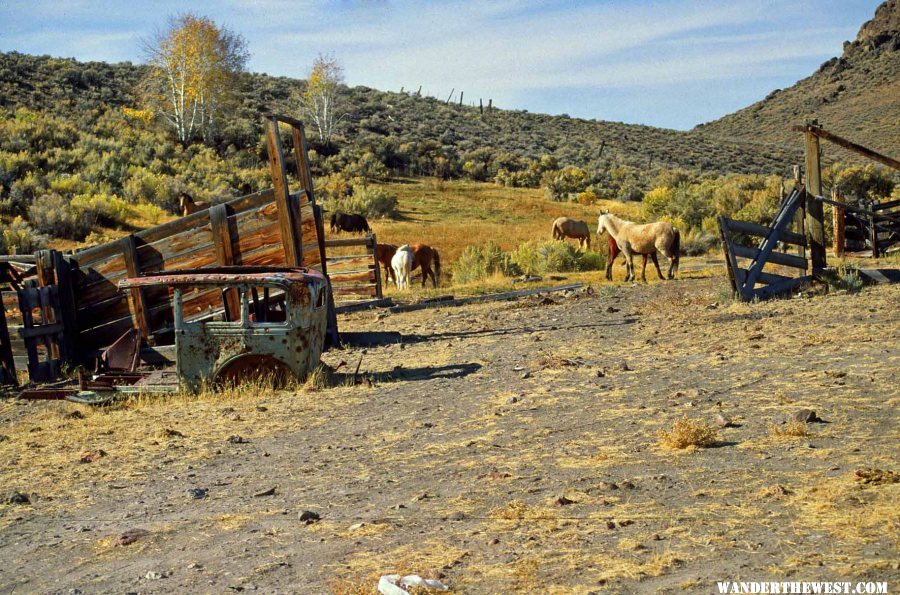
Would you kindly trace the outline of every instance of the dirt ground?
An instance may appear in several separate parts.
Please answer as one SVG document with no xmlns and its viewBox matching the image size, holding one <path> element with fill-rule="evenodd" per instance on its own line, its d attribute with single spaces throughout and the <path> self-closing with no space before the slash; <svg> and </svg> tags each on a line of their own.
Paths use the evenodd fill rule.
<svg viewBox="0 0 900 595">
<path fill-rule="evenodd" d="M 367 312 L 342 318 L 343 329 L 402 332 L 403 342 L 328 352 L 323 359 L 333 367 L 345 361 L 329 388 L 274 393 L 265 389 L 190 399 L 146 400 L 102 411 L 67 403 L 0 401 L 0 581 L 0 593 L 193 592 L 373 593 L 379 575 L 398 571 L 438 577 L 457 593 L 715 592 L 716 580 L 877 580 L 899 585 L 900 485 L 897 480 L 900 347 L 900 286 L 875 286 L 855 295 L 835 293 L 746 305 L 730 301 L 721 277 L 632 286 L 601 286 L 594 292 L 390 315 Z M 662 444 L 658 435 L 683 417 L 712 424 L 719 413 L 735 426 L 720 428 L 712 447 L 678 450 Z M 804 408 L 813 409 L 822 422 L 786 424 L 782 421 Z M 359 359 L 362 385 L 348 386 Z M 320 521 L 301 521 L 303 511 L 317 513 Z"/>
</svg>

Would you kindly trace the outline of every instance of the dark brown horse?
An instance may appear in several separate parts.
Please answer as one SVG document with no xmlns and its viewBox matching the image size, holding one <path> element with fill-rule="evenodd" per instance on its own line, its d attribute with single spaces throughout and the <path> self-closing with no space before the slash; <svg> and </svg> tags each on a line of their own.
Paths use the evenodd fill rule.
<svg viewBox="0 0 900 595">
<path fill-rule="evenodd" d="M 196 202 L 190 195 L 185 192 L 182 192 L 179 197 L 179 202 L 182 216 L 186 216 L 199 211 L 206 209 L 210 206 L 208 202 Z"/>
<path fill-rule="evenodd" d="M 378 243 L 376 245 L 375 254 L 377 262 L 381 264 L 384 269 L 384 283 L 391 281 L 396 282 L 396 278 L 393 269 L 391 265 L 392 259 L 397 250 L 397 246 L 392 244 L 384 244 Z"/>
<path fill-rule="evenodd" d="M 413 253 L 413 261 L 411 271 L 421 266 L 422 270 L 422 286 L 425 287 L 426 281 L 430 274 L 433 285 L 436 289 L 441 272 L 440 258 L 437 250 L 425 244 L 413 244 L 411 246 Z M 434 269 L 431 268 L 433 263 Z"/>
</svg>

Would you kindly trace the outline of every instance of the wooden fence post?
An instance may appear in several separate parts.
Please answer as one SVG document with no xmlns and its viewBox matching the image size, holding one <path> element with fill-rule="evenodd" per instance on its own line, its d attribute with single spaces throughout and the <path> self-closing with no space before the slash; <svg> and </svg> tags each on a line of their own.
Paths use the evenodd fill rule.
<svg viewBox="0 0 900 595">
<path fill-rule="evenodd" d="M 269 117 L 266 123 L 266 130 L 267 146 L 271 172 L 275 194 L 275 201 L 277 208 L 286 264 L 293 267 L 302 266 L 302 245 L 299 222 L 295 220 L 286 172 L 278 122 L 274 117 Z"/>
<path fill-rule="evenodd" d="M 845 210 L 839 206 L 832 205 L 833 239 L 833 252 L 836 257 L 842 257 L 845 251 L 845 227 L 846 217 Z M 837 190 L 832 188 L 832 200 L 838 201 Z"/>
<path fill-rule="evenodd" d="M 808 128 L 806 132 L 806 165 L 807 169 L 806 184 L 807 195 L 806 206 L 806 223 L 810 252 L 810 261 L 813 275 L 818 275 L 826 266 L 824 223 L 823 219 L 823 204 L 814 198 L 822 195 L 820 152 L 819 137 Z"/>
<path fill-rule="evenodd" d="M 872 250 L 872 258 L 879 258 L 878 234 L 877 221 L 877 216 L 873 210 L 869 217 L 869 239 Z"/>
</svg>

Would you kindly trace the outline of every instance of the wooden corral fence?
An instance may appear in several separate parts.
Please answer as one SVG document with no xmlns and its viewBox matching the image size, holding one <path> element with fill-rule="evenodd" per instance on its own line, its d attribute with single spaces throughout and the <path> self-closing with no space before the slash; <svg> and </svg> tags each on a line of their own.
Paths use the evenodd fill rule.
<svg viewBox="0 0 900 595">
<path fill-rule="evenodd" d="M 382 300 L 382 289 L 379 264 L 375 255 L 377 241 L 375 234 L 369 234 L 363 237 L 343 239 L 326 239 L 325 244 L 327 256 L 326 260 L 335 300 L 339 304 L 346 304 L 365 299 Z M 347 250 L 353 248 L 361 248 L 361 250 Z"/>
<path fill-rule="evenodd" d="M 820 138 L 896 170 L 900 170 L 899 161 L 822 129 L 814 119 L 805 125 L 792 127 L 794 131 L 805 133 L 806 143 L 807 191 L 814 200 L 808 202 L 811 242 L 816 240 L 821 234 L 822 250 L 814 249 L 820 256 L 813 259 L 814 271 L 820 261 L 822 268 L 825 262 L 824 245 L 824 226 L 822 220 L 822 204 L 830 204 L 833 208 L 833 252 L 840 257 L 849 249 L 869 249 L 873 257 L 877 257 L 900 243 L 900 200 L 877 203 L 865 207 L 838 200 L 838 196 L 833 193 L 830 199 L 824 197 L 821 176 L 821 163 Z"/>
<path fill-rule="evenodd" d="M 770 227 L 750 222 L 733 220 L 723 216 L 719 216 L 719 227 L 729 278 L 733 288 L 742 301 L 763 299 L 790 291 L 811 278 L 806 273 L 808 261 L 805 255 L 806 239 L 802 232 L 791 231 L 790 227 L 796 219 L 795 215 L 804 204 L 805 190 L 795 187 L 783 202 L 778 213 Z M 803 274 L 790 276 L 763 269 L 768 265 L 776 265 L 800 270 Z M 801 254 L 797 255 L 775 250 L 780 243 L 799 247 Z M 743 260 L 748 263 L 742 267 Z"/>
<path fill-rule="evenodd" d="M 26 363 L 34 381 L 44 381 L 55 376 L 63 362 L 86 363 L 132 328 L 139 331 L 145 346 L 171 345 L 173 340 L 172 296 L 166 288 L 119 290 L 117 283 L 124 278 L 179 269 L 234 265 L 283 266 L 305 266 L 329 274 L 321 207 L 315 201 L 302 123 L 282 116 L 269 115 L 264 118 L 273 188 L 224 202 L 168 223 L 134 233 L 118 240 L 65 255 L 48 250 L 36 254 L 0 257 L 8 287 L 2 294 L 6 325 L 0 323 L 0 357 L 6 378 L 16 373 L 8 369 L 7 347 L 16 362 Z M 220 316 L 227 309 L 237 318 L 239 304 L 235 296 L 213 290 L 200 290 L 184 296 L 185 317 L 195 320 Z M 280 123 L 287 124 L 297 173 L 297 189 L 290 190 Z M 338 340 L 333 297 L 329 291 L 329 341 L 336 345 Z M 353 276 L 338 275 L 342 286 Z"/>
</svg>

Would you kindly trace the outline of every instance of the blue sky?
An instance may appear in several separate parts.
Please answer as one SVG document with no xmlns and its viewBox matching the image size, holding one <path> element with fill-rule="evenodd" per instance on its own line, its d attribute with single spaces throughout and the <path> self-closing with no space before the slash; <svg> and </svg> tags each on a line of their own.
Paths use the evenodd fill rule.
<svg viewBox="0 0 900 595">
<path fill-rule="evenodd" d="M 252 54 L 249 70 L 304 78 L 318 52 L 335 54 L 344 64 L 348 84 L 391 90 L 423 88 L 424 93 L 445 99 L 453 89 L 465 91 L 465 102 L 491 98 L 499 107 L 685 129 L 744 107 L 812 73 L 825 60 L 841 53 L 843 40 L 853 40 L 861 24 L 872 17 L 879 0 L 693 0 L 632 0 L 527 2 L 519 0 L 452 0 L 445 2 L 410 2 L 394 0 L 311 2 L 300 0 L 222 0 L 202 2 L 161 0 L 0 0 L 0 50 L 106 61 L 142 61 L 141 41 L 166 24 L 167 16 L 186 11 L 201 13 L 245 36 Z"/>
</svg>

